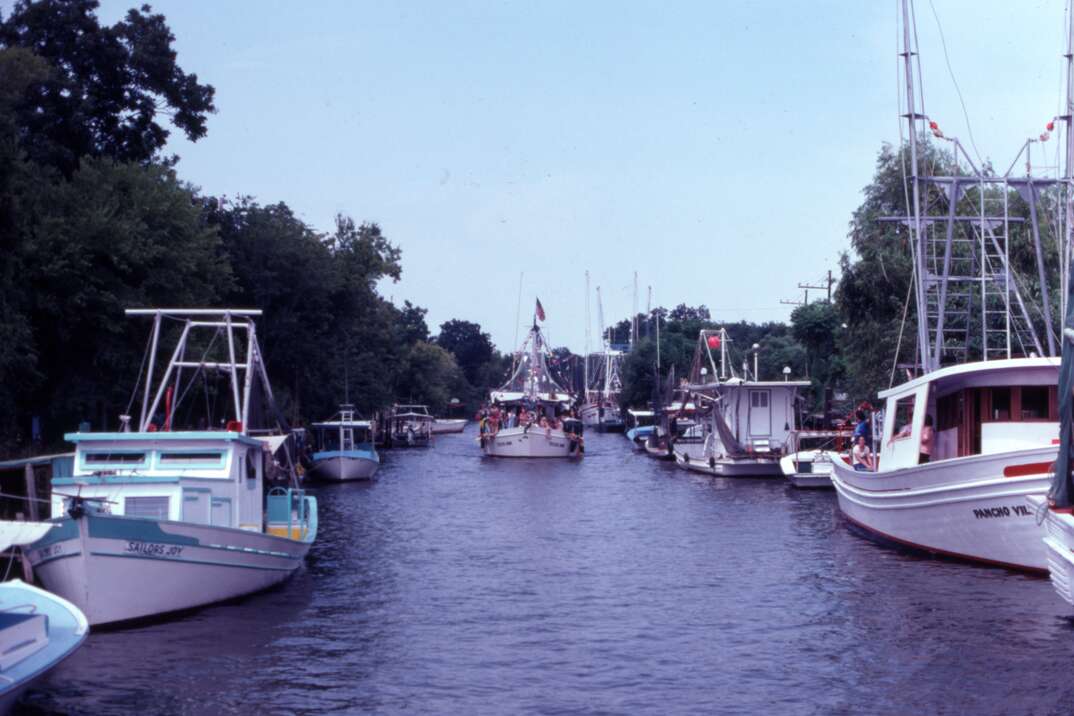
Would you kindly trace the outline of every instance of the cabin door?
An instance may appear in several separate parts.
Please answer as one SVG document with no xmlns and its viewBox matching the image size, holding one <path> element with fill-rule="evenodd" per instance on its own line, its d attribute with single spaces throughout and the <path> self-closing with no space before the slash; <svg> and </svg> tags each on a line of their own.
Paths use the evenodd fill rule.
<svg viewBox="0 0 1074 716">
<path fill-rule="evenodd" d="M 750 390 L 749 432 L 751 437 L 756 436 L 767 436 L 771 434 L 771 421 L 770 390 Z"/>
</svg>

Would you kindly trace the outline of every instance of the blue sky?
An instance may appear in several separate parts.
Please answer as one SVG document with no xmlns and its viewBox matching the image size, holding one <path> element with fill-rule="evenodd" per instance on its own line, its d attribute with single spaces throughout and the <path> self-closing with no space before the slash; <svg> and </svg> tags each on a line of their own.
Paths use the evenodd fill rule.
<svg viewBox="0 0 1074 716">
<path fill-rule="evenodd" d="M 523 271 L 523 323 L 538 295 L 547 310 L 550 340 L 581 351 L 584 332 L 584 270 L 602 287 L 608 320 L 630 313 L 632 272 L 638 271 L 642 310 L 651 284 L 657 305 L 707 304 L 719 320 L 786 320 L 791 309 L 779 300 L 801 298 L 798 282 L 818 283 L 848 244 L 845 230 L 883 142 L 897 141 L 896 3 L 892 0 L 709 2 L 309 2 L 169 0 L 152 4 L 170 20 L 182 68 L 216 87 L 218 113 L 210 118 L 207 138 L 193 145 L 176 135 L 168 148 L 181 156 L 180 175 L 213 195 L 251 195 L 264 204 L 283 200 L 314 228 L 329 230 L 338 211 L 379 225 L 403 251 L 403 280 L 381 288 L 399 304 L 404 298 L 428 308 L 431 328 L 453 317 L 479 322 L 502 350 L 513 348 L 519 273 Z M 1064 42 L 1064 1 L 933 0 L 980 153 L 1005 169 L 1026 137 L 1036 135 L 1058 110 Z M 930 2 L 917 0 L 927 111 L 948 134 L 967 138 L 966 124 L 947 69 Z M 117 19 L 132 3 L 104 1 L 99 15 L 108 23 Z"/>
</svg>

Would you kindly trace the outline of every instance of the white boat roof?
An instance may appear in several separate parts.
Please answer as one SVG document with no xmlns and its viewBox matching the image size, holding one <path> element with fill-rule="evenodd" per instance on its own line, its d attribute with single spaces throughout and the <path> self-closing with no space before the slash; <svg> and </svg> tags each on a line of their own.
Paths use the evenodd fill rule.
<svg viewBox="0 0 1074 716">
<path fill-rule="evenodd" d="M 27 545 L 37 541 L 56 525 L 53 523 L 31 522 L 0 521 L 0 551 L 5 551 L 15 545 Z"/>
<path fill-rule="evenodd" d="M 371 422 L 367 420 L 353 420 L 351 421 L 328 421 L 313 423 L 310 426 L 314 428 L 339 427 L 363 427 L 367 428 L 371 426 Z"/>
<path fill-rule="evenodd" d="M 402 412 L 400 413 L 395 413 L 391 416 L 393 420 L 398 419 L 410 419 L 427 420 L 431 421 L 435 419 L 427 413 L 409 412 Z"/>
<path fill-rule="evenodd" d="M 1029 370 L 1051 368 L 1058 370 L 1062 359 L 1055 357 L 1033 357 L 971 362 L 944 367 L 878 393 L 879 398 L 884 399 L 894 395 L 902 395 L 925 384 L 972 376 L 984 373 L 996 373 L 1006 371 Z"/>
<path fill-rule="evenodd" d="M 634 416 L 639 417 L 651 417 L 655 415 L 654 411 L 648 410 L 642 410 L 628 409 L 628 413 Z"/>
</svg>

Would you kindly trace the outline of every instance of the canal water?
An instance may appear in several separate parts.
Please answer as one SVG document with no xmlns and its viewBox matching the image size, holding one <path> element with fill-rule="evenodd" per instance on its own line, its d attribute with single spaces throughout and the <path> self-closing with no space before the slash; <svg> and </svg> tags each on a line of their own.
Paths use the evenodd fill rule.
<svg viewBox="0 0 1074 716">
<path fill-rule="evenodd" d="M 692 474 L 636 453 L 621 435 L 587 435 L 588 454 L 582 462 L 482 459 L 471 434 L 440 437 L 433 449 L 387 451 L 377 482 L 317 487 L 321 532 L 304 571 L 274 591 L 139 628 L 92 634 L 83 648 L 29 695 L 22 708 L 29 713 L 107 714 L 112 713 L 418 713 L 451 714 L 886 713 L 1069 714 L 1074 708 L 1074 627 L 1046 579 L 898 553 L 848 532 L 832 492 L 795 491 L 780 480 L 727 480 Z"/>
</svg>

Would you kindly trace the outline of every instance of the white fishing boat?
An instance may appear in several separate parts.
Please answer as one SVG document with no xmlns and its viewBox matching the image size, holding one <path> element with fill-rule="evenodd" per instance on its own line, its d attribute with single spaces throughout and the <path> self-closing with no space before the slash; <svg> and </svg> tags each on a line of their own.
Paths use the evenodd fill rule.
<svg viewBox="0 0 1074 716">
<path fill-rule="evenodd" d="M 373 443 L 372 428 L 370 421 L 355 419 L 354 405 L 344 404 L 333 420 L 311 424 L 311 437 L 315 450 L 311 456 L 310 476 L 315 479 L 334 482 L 372 479 L 379 468 L 380 459 Z"/>
<path fill-rule="evenodd" d="M 469 421 L 465 419 L 457 418 L 435 418 L 432 427 L 432 434 L 446 434 L 459 433 L 463 432 Z"/>
<path fill-rule="evenodd" d="M 583 402 L 579 408 L 578 414 L 585 428 L 601 431 L 623 431 L 624 421 L 619 402 L 619 395 L 622 389 L 622 385 L 620 373 L 624 352 L 612 348 L 604 322 L 600 286 L 596 288 L 598 307 L 598 324 L 600 331 L 602 350 L 597 353 L 589 354 L 589 315 L 588 308 L 589 286 L 589 276 L 587 271 L 586 276 L 586 352 L 584 364 L 584 378 L 585 394 Z"/>
<path fill-rule="evenodd" d="M 879 394 L 885 405 L 876 472 L 858 471 L 834 459 L 832 479 L 843 515 L 872 537 L 937 554 L 1029 571 L 1048 569 L 1039 523 L 1026 499 L 1044 496 L 1049 486 L 1049 467 L 1057 458 L 1059 434 L 1057 384 L 1059 361 L 1055 356 L 1055 340 L 1037 210 L 1042 192 L 1058 180 L 978 171 L 957 140 L 949 136 L 956 170 L 940 177 L 923 171 L 917 137 L 927 132 L 943 137 L 915 100 L 917 48 L 913 43 L 913 19 L 902 3 L 903 64 L 910 134 L 907 182 L 912 202 L 898 222 L 907 228 L 916 277 L 917 376 Z M 1008 227 L 1020 220 L 1007 208 L 1014 190 L 1024 197 L 1029 209 L 1028 231 L 1019 232 L 1035 251 L 1042 295 L 1037 314 L 1031 314 L 1010 257 L 1014 249 Z M 1045 333 L 1043 342 L 1033 319 L 1039 315 Z"/>
<path fill-rule="evenodd" d="M 1047 565 L 1039 526 L 1025 500 L 1028 495 L 1044 496 L 1050 486 L 1050 465 L 1056 459 L 1058 430 L 1056 385 L 1059 363 L 1056 358 L 1018 358 L 957 365 L 939 369 L 879 394 L 885 405 L 877 472 L 857 471 L 840 459 L 832 459 L 832 482 L 837 491 L 841 511 L 849 521 L 878 538 L 931 552 L 1026 570 L 1045 570 Z M 922 432 L 933 415 L 938 416 L 930 461 L 919 460 Z"/>
<path fill-rule="evenodd" d="M 530 458 L 562 458 L 581 457 L 584 450 L 582 422 L 570 416 L 571 396 L 553 378 L 546 359 L 549 351 L 535 318 L 533 326 L 515 358 L 512 374 L 506 383 L 490 395 L 490 417 L 483 422 L 479 443 L 487 456 Z"/>
<path fill-rule="evenodd" d="M 76 651 L 88 636 L 88 623 L 84 614 L 73 604 L 62 598 L 19 580 L 0 582 L 0 715 L 11 711 L 25 691 Z M 25 546 L 41 538 L 56 526 L 50 523 L 2 521 L 0 525 L 0 551 L 6 551 L 16 546 Z"/>
<path fill-rule="evenodd" d="M 435 420 L 429 411 L 427 406 L 418 404 L 396 404 L 388 416 L 388 425 L 387 429 L 388 443 L 389 447 L 426 447 L 430 445 L 433 438 Z"/>
<path fill-rule="evenodd" d="M 133 431 L 125 415 L 121 432 L 74 433 L 64 436 L 76 446 L 72 477 L 53 477 L 51 506 L 54 528 L 27 550 L 27 558 L 44 587 L 79 606 L 92 625 L 115 623 L 190 609 L 256 592 L 285 580 L 300 567 L 317 533 L 316 500 L 297 488 L 286 435 L 268 427 L 261 433 L 251 424 L 261 409 L 273 410 L 273 400 L 252 321 L 261 311 L 221 309 L 134 309 L 126 314 L 153 317 L 140 419 Z M 220 412 L 208 417 L 224 420 L 223 428 L 188 427 L 178 416 L 188 393 L 195 407 L 211 394 L 220 396 Z M 157 371 L 156 360 L 165 320 L 178 322 L 182 329 L 165 369 Z M 265 490 L 266 479 L 283 471 L 291 485 Z M 186 355 L 193 345 L 204 347 L 200 357 Z M 202 392 L 201 380 L 219 389 Z M 274 454 L 280 454 L 286 466 L 277 464 Z"/>
<path fill-rule="evenodd" d="M 699 419 L 704 427 L 702 440 L 682 441 L 675 446 L 674 457 L 679 466 L 694 471 L 726 477 L 770 477 L 783 475 L 780 461 L 787 453 L 788 442 L 797 428 L 797 404 L 799 392 L 811 384 L 807 381 L 758 381 L 757 346 L 753 348 L 754 364 L 752 377 L 738 377 L 728 365 L 728 337 L 724 328 L 717 331 L 702 330 L 698 342 L 689 390 L 698 404 Z M 710 351 L 719 349 L 720 353 L 719 370 Z"/>
</svg>

